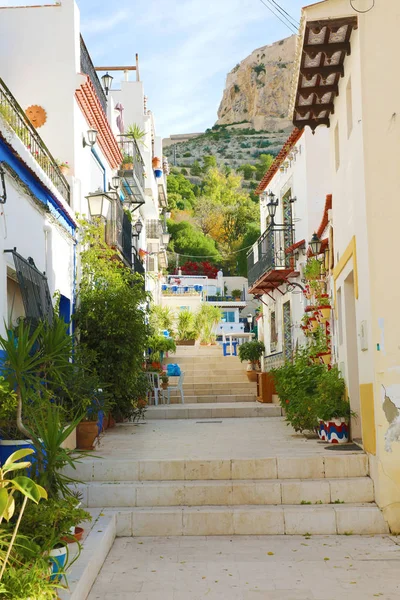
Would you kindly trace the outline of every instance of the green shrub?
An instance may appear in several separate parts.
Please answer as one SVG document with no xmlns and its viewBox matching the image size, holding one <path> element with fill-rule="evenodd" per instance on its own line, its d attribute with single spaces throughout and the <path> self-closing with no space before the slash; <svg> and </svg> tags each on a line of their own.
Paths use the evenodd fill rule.
<svg viewBox="0 0 400 600">
<path fill-rule="evenodd" d="M 332 367 L 331 370 L 325 369 L 318 383 L 316 408 L 317 412 L 317 417 L 324 421 L 328 421 L 335 418 L 349 418 L 350 415 L 357 416 L 350 410 L 350 404 L 346 398 L 346 389 L 345 382 L 340 373 L 337 367 Z"/>
<path fill-rule="evenodd" d="M 246 360 L 254 363 L 258 362 L 261 358 L 265 350 L 265 345 L 261 341 L 253 340 L 255 341 L 245 342 L 239 346 L 239 357 L 241 362 L 246 361 Z"/>
</svg>

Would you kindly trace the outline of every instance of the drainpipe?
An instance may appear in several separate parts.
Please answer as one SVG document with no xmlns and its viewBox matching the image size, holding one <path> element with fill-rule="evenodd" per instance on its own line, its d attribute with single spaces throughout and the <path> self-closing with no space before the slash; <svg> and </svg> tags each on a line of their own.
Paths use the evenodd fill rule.
<svg viewBox="0 0 400 600">
<path fill-rule="evenodd" d="M 49 221 L 46 219 L 43 226 L 45 246 L 45 273 L 48 280 L 50 290 L 53 295 L 55 290 L 55 285 L 53 273 L 52 248 L 52 239 L 53 233 L 52 228 Z"/>
</svg>

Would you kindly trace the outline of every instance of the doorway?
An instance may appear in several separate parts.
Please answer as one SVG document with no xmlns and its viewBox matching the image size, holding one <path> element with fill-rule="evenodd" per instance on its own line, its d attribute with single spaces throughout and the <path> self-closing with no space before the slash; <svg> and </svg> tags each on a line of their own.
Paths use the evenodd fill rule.
<svg viewBox="0 0 400 600">
<path fill-rule="evenodd" d="M 353 440 L 358 440 L 362 441 L 362 433 L 359 380 L 357 332 L 356 311 L 355 299 L 354 276 L 352 271 L 344 281 L 344 308 L 345 315 L 344 324 L 347 361 L 346 377 L 351 409 L 357 414 L 356 418 L 351 417 L 351 435 Z"/>
</svg>

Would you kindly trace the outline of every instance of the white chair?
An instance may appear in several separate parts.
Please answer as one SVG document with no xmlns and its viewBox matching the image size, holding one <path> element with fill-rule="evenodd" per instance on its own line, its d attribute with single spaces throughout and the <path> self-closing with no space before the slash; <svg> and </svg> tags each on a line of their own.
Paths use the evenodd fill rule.
<svg viewBox="0 0 400 600">
<path fill-rule="evenodd" d="M 161 390 L 162 394 L 163 401 L 165 404 L 165 395 L 167 395 L 167 403 L 170 404 L 170 395 L 171 391 L 179 391 L 181 396 L 181 401 L 183 405 L 184 403 L 184 395 L 183 386 L 184 374 L 182 371 L 176 385 L 168 385 L 168 387 L 165 391 L 164 389 Z"/>
<path fill-rule="evenodd" d="M 163 391 L 160 385 L 160 377 L 158 373 L 154 372 L 147 372 L 146 374 L 148 379 L 150 388 L 147 394 L 148 405 L 150 405 L 151 400 L 154 396 L 154 405 L 157 407 L 160 393 Z"/>
</svg>

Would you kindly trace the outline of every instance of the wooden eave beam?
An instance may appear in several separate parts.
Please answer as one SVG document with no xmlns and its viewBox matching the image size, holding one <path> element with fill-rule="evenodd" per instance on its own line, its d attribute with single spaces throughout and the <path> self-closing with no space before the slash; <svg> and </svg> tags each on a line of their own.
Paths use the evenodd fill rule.
<svg viewBox="0 0 400 600">
<path fill-rule="evenodd" d="M 339 65 L 332 65 L 313 67 L 301 67 L 300 72 L 303 76 L 307 78 L 311 78 L 316 75 L 320 75 L 324 80 L 328 77 L 333 74 L 340 74 L 343 78 L 344 74 L 344 68 L 343 64 Z"/>
<path fill-rule="evenodd" d="M 315 32 L 315 30 L 320 30 L 326 27 L 331 31 L 337 30 L 343 26 L 346 25 L 354 29 L 358 29 L 358 21 L 357 16 L 349 16 L 351 17 L 346 17 L 334 19 L 329 19 L 310 21 L 307 22 L 307 28 Z"/>
<path fill-rule="evenodd" d="M 303 117 L 309 112 L 318 117 L 321 112 L 328 111 L 334 113 L 334 103 L 327 103 L 323 104 L 315 103 L 317 104 L 305 105 L 296 105 L 295 109 L 298 114 Z"/>
<path fill-rule="evenodd" d="M 322 118 L 320 119 L 310 119 L 298 120 L 294 120 L 294 124 L 297 128 L 302 129 L 306 126 L 308 126 L 313 130 L 314 130 L 320 125 L 325 125 L 328 127 L 330 126 L 330 122 L 329 118 Z"/>
<path fill-rule="evenodd" d="M 309 57 L 311 53 L 315 55 L 321 52 L 325 53 L 329 53 L 331 55 L 339 51 L 346 51 L 348 55 L 351 49 L 350 42 L 331 42 L 333 43 L 314 44 L 310 44 L 304 45 L 303 50 Z"/>
<path fill-rule="evenodd" d="M 314 92 L 320 99 L 324 94 L 329 93 L 335 93 L 337 97 L 339 94 L 339 90 L 338 85 L 323 85 L 319 86 L 303 87 L 299 88 L 298 93 L 302 98 L 307 99 Z"/>
<path fill-rule="evenodd" d="M 96 72 L 97 71 L 132 71 L 136 70 L 137 66 L 112 66 L 108 67 L 104 66 L 99 66 L 101 67 L 94 67 Z"/>
</svg>

